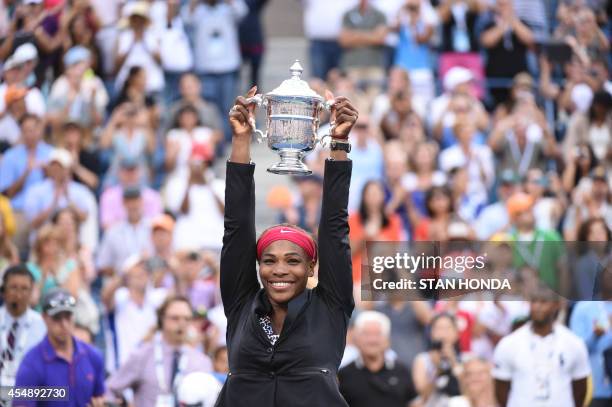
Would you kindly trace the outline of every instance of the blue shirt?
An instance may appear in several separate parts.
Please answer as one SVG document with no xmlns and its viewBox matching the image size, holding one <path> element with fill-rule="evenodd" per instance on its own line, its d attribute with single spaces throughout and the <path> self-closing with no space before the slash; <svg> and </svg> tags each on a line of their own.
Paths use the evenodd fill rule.
<svg viewBox="0 0 612 407">
<path fill-rule="evenodd" d="M 68 387 L 68 401 L 57 401 L 45 403 L 48 407 L 86 406 L 93 397 L 101 397 L 104 393 L 104 366 L 102 357 L 99 351 L 85 343 L 73 338 L 74 350 L 72 362 L 69 362 L 57 355 L 47 336 L 43 340 L 26 354 L 17 372 L 16 387 L 25 386 L 47 386 Z M 14 402 L 13 407 L 30 406 L 36 406 L 37 402 Z"/>
<path fill-rule="evenodd" d="M 608 398 L 612 397 L 612 383 L 606 379 L 604 351 L 612 346 L 612 328 L 609 323 L 609 316 L 612 315 L 612 301 L 579 301 L 574 308 L 570 320 L 570 327 L 573 332 L 583 339 L 586 344 L 588 350 L 593 380 L 593 398 Z M 596 323 L 605 328 L 605 333 L 599 337 L 594 334 L 594 327 Z"/>
<path fill-rule="evenodd" d="M 24 144 L 20 144 L 9 149 L 0 160 L 0 192 L 3 192 L 19 179 L 26 170 L 28 163 L 28 152 Z M 42 165 L 46 163 L 52 150 L 51 146 L 43 142 L 39 142 L 36 147 L 36 160 L 39 165 L 27 176 L 23 187 L 11 200 L 11 205 L 14 210 L 19 211 L 23 211 L 25 196 L 25 192 L 33 185 L 43 180 L 44 176 Z"/>
<path fill-rule="evenodd" d="M 348 156 L 353 162 L 353 167 L 349 192 L 349 211 L 354 211 L 358 210 L 361 200 L 362 190 L 367 181 L 372 180 L 384 180 L 384 158 L 382 149 L 376 141 L 368 139 L 366 148 L 362 148 L 355 142 L 351 151 Z"/>
<path fill-rule="evenodd" d="M 33 221 L 36 216 L 51 206 L 55 198 L 56 190 L 54 182 L 50 179 L 46 179 L 31 187 L 28 191 L 24 198 L 23 208 L 22 209 L 28 221 Z M 84 212 L 88 212 L 88 203 L 92 198 L 91 193 L 86 186 L 74 181 L 69 181 L 67 188 L 67 196 L 63 195 L 58 199 L 57 210 L 62 209 L 66 207 L 71 203 Z"/>
<path fill-rule="evenodd" d="M 412 30 L 404 24 L 401 26 L 399 34 L 400 40 L 396 50 L 395 64 L 407 70 L 422 69 L 431 69 L 431 59 L 429 47 L 427 43 L 420 44 L 413 35 Z M 419 32 L 423 32 L 426 28 L 425 24 L 419 21 L 416 28 Z"/>
</svg>

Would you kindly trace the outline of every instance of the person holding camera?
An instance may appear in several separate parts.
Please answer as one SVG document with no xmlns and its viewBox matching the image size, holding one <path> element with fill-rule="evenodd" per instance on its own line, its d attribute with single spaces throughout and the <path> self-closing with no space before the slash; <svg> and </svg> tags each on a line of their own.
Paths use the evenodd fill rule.
<svg viewBox="0 0 612 407">
<path fill-rule="evenodd" d="M 214 103 L 220 112 L 226 112 L 231 108 L 233 99 L 239 86 L 239 73 L 241 66 L 241 58 L 238 28 L 239 24 L 248 13 L 248 8 L 244 0 L 191 0 L 182 8 L 182 17 L 188 30 L 193 33 L 194 70 L 202 82 L 203 98 Z M 225 136 L 228 142 L 230 137 L 230 131 L 228 123 L 223 121 Z"/>
<path fill-rule="evenodd" d="M 424 406 L 428 407 L 445 406 L 449 398 L 460 395 L 459 379 L 462 369 L 459 348 L 459 333 L 456 320 L 450 313 L 440 313 L 433 317 L 430 324 L 430 350 L 416 356 L 412 370 L 414 385 Z"/>
</svg>

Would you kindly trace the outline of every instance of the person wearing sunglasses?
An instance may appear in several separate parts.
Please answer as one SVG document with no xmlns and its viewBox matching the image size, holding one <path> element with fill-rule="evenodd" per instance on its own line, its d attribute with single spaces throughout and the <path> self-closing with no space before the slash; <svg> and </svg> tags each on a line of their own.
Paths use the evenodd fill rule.
<svg viewBox="0 0 612 407">
<path fill-rule="evenodd" d="M 47 334 L 42 341 L 28 352 L 23 359 L 18 370 L 15 384 L 15 388 L 32 387 L 43 389 L 52 389 L 51 396 L 57 396 L 54 406 L 84 406 L 99 407 L 103 406 L 104 382 L 104 363 L 101 353 L 93 347 L 77 339 L 74 335 L 75 328 L 74 315 L 77 300 L 67 291 L 60 288 L 49 290 L 43 299 L 42 304 L 43 319 L 47 328 Z M 37 402 L 30 399 L 26 401 L 13 400 L 13 407 L 36 406 Z"/>
</svg>

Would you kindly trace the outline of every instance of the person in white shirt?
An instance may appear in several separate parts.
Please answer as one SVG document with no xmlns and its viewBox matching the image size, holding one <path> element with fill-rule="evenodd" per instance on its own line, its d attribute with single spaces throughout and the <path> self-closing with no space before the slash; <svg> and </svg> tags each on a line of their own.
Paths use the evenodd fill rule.
<svg viewBox="0 0 612 407">
<path fill-rule="evenodd" d="M 495 175 L 493 154 L 489 146 L 477 144 L 474 140 L 476 133 L 476 128 L 474 123 L 465 118 L 461 119 L 457 118 L 457 122 L 454 127 L 454 132 L 457 138 L 457 144 L 442 151 L 439 159 L 440 167 L 443 171 L 448 172 L 456 168 L 464 168 L 467 173 L 467 193 L 474 202 L 483 206 L 487 203 L 488 199 L 487 193 L 493 184 Z"/>
<path fill-rule="evenodd" d="M 37 54 L 32 54 L 32 49 L 31 44 L 25 44 L 21 46 L 4 62 L 2 75 L 4 80 L 0 85 L 0 117 L 6 110 L 5 96 L 8 89 L 13 86 L 21 86 L 27 89 L 25 100 L 27 112 L 41 117 L 45 115 L 46 111 L 46 103 L 40 89 L 27 83 L 29 67 L 33 63 L 31 58 L 37 56 Z M 16 52 L 25 48 L 26 52 Z M 28 49 L 30 50 L 28 55 Z"/>
<path fill-rule="evenodd" d="M 545 288 L 536 293 L 532 298 L 530 306 L 530 322 L 504 338 L 498 344 L 494 353 L 494 366 L 495 390 L 497 399 L 501 407 L 582 407 L 585 400 L 587 389 L 587 379 L 591 372 L 588 353 L 584 342 L 566 327 L 555 322 L 561 306 L 559 298 L 552 292 Z"/>
<path fill-rule="evenodd" d="M 134 1 L 127 4 L 123 10 L 123 16 L 128 22 L 129 26 L 118 35 L 115 58 L 115 66 L 118 71 L 115 86 L 116 91 L 122 89 L 131 67 L 140 66 L 145 70 L 147 79 L 146 90 L 147 94 L 154 94 L 163 91 L 165 85 L 163 71 L 161 65 L 161 41 L 155 30 L 149 27 L 151 22 L 149 15 L 149 6 L 147 2 L 141 1 Z"/>
<path fill-rule="evenodd" d="M 33 277 L 25 265 L 20 264 L 7 269 L 2 278 L 2 285 L 0 289 L 4 303 L 0 310 L 0 387 L 14 386 L 17 369 L 23 357 L 28 351 L 42 340 L 46 334 L 46 327 L 40 314 L 29 308 L 30 299 L 34 285 Z M 5 401 L 0 394 L 0 405 Z"/>
<path fill-rule="evenodd" d="M 339 66 L 343 49 L 339 45 L 338 41 L 342 28 L 342 23 L 344 14 L 357 4 L 358 0 L 336 0 L 332 1 L 324 0 L 302 0 L 304 9 L 303 20 L 305 34 L 310 43 L 310 51 L 311 73 L 313 77 L 326 80 L 329 71 Z"/>
<path fill-rule="evenodd" d="M 203 97 L 216 105 L 220 112 L 228 112 L 233 105 L 234 98 L 238 92 L 241 59 L 238 30 L 239 23 L 248 14 L 248 7 L 243 0 L 192 0 L 182 10 L 182 15 L 187 27 L 193 34 L 194 69 L 202 81 L 203 87 Z M 226 139 L 230 138 L 229 122 L 223 121 Z"/>
<path fill-rule="evenodd" d="M 150 220 L 146 218 L 143 206 L 142 189 L 138 186 L 130 186 L 123 189 L 123 203 L 127 215 L 125 221 L 118 222 L 112 225 L 105 233 L 98 252 L 97 263 L 97 267 L 103 275 L 112 276 L 116 272 L 122 270 L 123 263 L 131 256 L 135 254 L 152 253 L 151 232 L 151 227 Z"/>
<path fill-rule="evenodd" d="M 149 0 L 150 8 L 150 17 L 152 21 L 152 27 L 160 38 L 161 42 L 160 48 L 161 64 L 163 68 L 165 80 L 164 95 L 164 102 L 169 106 L 179 98 L 179 84 L 181 76 L 193 68 L 193 55 L 187 34 L 185 30 L 184 23 L 180 15 L 180 0 Z"/>
<path fill-rule="evenodd" d="M 166 137 L 166 147 L 165 168 L 168 173 L 167 180 L 167 184 L 184 181 L 189 178 L 189 163 L 193 148 L 199 144 L 204 144 L 212 151 L 214 151 L 220 135 L 215 130 L 201 124 L 196 107 L 190 104 L 186 104 L 177 111 L 177 117 L 172 130 L 169 131 Z"/>
<path fill-rule="evenodd" d="M 116 346 L 109 346 L 106 364 L 108 371 L 114 371 L 127 360 L 131 354 L 156 325 L 156 311 L 167 296 L 166 288 L 153 288 L 144 259 L 138 255 L 133 255 L 124 262 L 122 273 L 118 273 L 107 283 L 102 292 L 102 300 L 108 313 L 114 312 L 114 328 Z"/>
<path fill-rule="evenodd" d="M 169 209 L 179 214 L 174 233 L 174 245 L 176 250 L 189 249 L 206 249 L 220 252 L 222 245 L 224 218 L 224 196 L 225 182 L 214 177 L 214 173 L 209 170 L 209 163 L 212 158 L 212 149 L 204 144 L 197 144 L 192 148 L 189 160 L 189 172 L 182 177 L 175 178 L 167 185 L 166 192 L 167 205 Z"/>
</svg>

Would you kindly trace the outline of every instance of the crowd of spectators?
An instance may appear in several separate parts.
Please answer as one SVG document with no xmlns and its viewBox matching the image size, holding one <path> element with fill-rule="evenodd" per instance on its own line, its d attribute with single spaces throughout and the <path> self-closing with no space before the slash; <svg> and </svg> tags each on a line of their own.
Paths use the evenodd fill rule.
<svg viewBox="0 0 612 407">
<path fill-rule="evenodd" d="M 612 405 L 612 110 L 610 1 L 592 0 L 301 0 L 292 7 L 303 16 L 313 90 L 349 97 L 361 113 L 350 137 L 353 165 L 349 204 L 349 218 L 356 306 L 339 377 L 341 391 L 350 406 L 459 407 Z M 127 402 L 136 406 L 175 405 L 171 395 L 187 400 L 200 390 L 218 391 L 227 376 L 226 323 L 219 295 L 219 256 L 222 245 L 225 183 L 215 168 L 226 159 L 225 148 L 231 136 L 226 116 L 244 83 L 259 84 L 265 47 L 262 13 L 268 0 L 0 0 L 0 269 L 3 304 L 0 308 L 0 384 L 71 386 L 77 405 Z M 368 241 L 490 241 L 489 267 L 515 279 L 573 293 L 575 301 L 557 298 L 544 289 L 523 297 L 490 296 L 410 301 L 398 295 L 379 302 L 361 301 Z M 315 149 L 306 159 L 315 174 L 272 189 L 266 201 L 280 219 L 316 233 L 320 211 L 324 152 Z M 562 241 L 593 242 L 577 261 L 579 272 L 564 276 Z M 513 241 L 527 242 L 527 252 L 513 252 Z"/>
</svg>

